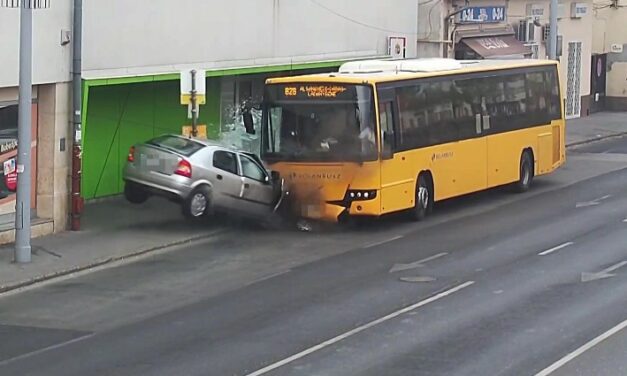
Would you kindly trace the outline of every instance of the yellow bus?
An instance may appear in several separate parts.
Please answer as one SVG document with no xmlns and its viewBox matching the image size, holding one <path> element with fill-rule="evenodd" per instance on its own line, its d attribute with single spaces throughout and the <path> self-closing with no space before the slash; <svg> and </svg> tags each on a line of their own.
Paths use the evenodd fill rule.
<svg viewBox="0 0 627 376">
<path fill-rule="evenodd" d="M 356 216 L 379 216 L 406 210 L 414 220 L 420 220 L 430 213 L 435 202 L 511 183 L 519 191 L 527 191 L 535 176 L 551 173 L 565 162 L 565 125 L 557 62 L 537 60 L 496 60 L 466 61 L 433 58 L 425 59 L 356 61 L 341 65 L 339 72 L 267 79 L 264 96 L 261 135 L 261 158 L 289 182 L 298 214 L 305 218 L 337 221 Z"/>
</svg>

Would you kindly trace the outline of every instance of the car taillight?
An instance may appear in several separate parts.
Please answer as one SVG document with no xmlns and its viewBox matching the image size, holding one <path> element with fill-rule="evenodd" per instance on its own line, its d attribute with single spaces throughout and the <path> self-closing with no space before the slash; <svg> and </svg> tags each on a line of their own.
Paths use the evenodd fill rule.
<svg viewBox="0 0 627 376">
<path fill-rule="evenodd" d="M 191 165 L 187 160 L 183 159 L 178 163 L 177 168 L 174 172 L 174 174 L 175 174 L 189 178 L 191 178 L 192 174 L 192 169 Z"/>
<path fill-rule="evenodd" d="M 128 162 L 134 162 L 135 147 L 133 146 L 131 146 L 129 150 L 128 156 L 127 159 Z"/>
</svg>

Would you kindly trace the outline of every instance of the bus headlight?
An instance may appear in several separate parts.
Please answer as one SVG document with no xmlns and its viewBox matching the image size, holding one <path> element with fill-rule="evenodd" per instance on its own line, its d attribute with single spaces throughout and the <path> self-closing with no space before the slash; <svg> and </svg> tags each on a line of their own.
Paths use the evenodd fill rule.
<svg viewBox="0 0 627 376">
<path fill-rule="evenodd" d="M 377 191 L 375 190 L 348 190 L 346 196 L 346 201 L 359 201 L 370 200 L 375 199 L 377 195 Z"/>
</svg>

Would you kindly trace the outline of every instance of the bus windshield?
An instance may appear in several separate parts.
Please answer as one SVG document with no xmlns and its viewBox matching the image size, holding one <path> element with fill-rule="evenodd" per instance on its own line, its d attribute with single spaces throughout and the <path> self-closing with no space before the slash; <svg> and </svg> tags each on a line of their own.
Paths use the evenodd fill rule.
<svg viewBox="0 0 627 376">
<path fill-rule="evenodd" d="M 372 161 L 377 159 L 377 146 L 376 142 L 373 91 L 371 87 L 364 85 L 316 83 L 299 83 L 297 84 L 272 84 L 267 87 L 264 104 L 262 158 L 273 161 L 352 162 Z"/>
</svg>

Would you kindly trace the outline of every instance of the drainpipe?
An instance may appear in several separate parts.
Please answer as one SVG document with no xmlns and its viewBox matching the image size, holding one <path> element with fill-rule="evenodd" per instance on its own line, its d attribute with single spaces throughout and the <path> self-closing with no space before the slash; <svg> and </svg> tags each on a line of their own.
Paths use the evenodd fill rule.
<svg viewBox="0 0 627 376">
<path fill-rule="evenodd" d="M 71 217 L 70 226 L 72 231 L 76 231 L 80 230 L 80 222 L 83 205 L 83 200 L 81 197 L 81 150 L 82 100 L 82 22 L 82 0 L 74 0 L 73 31 L 73 96 L 73 107 L 72 111 L 73 125 L 72 162 L 71 189 Z"/>
</svg>

